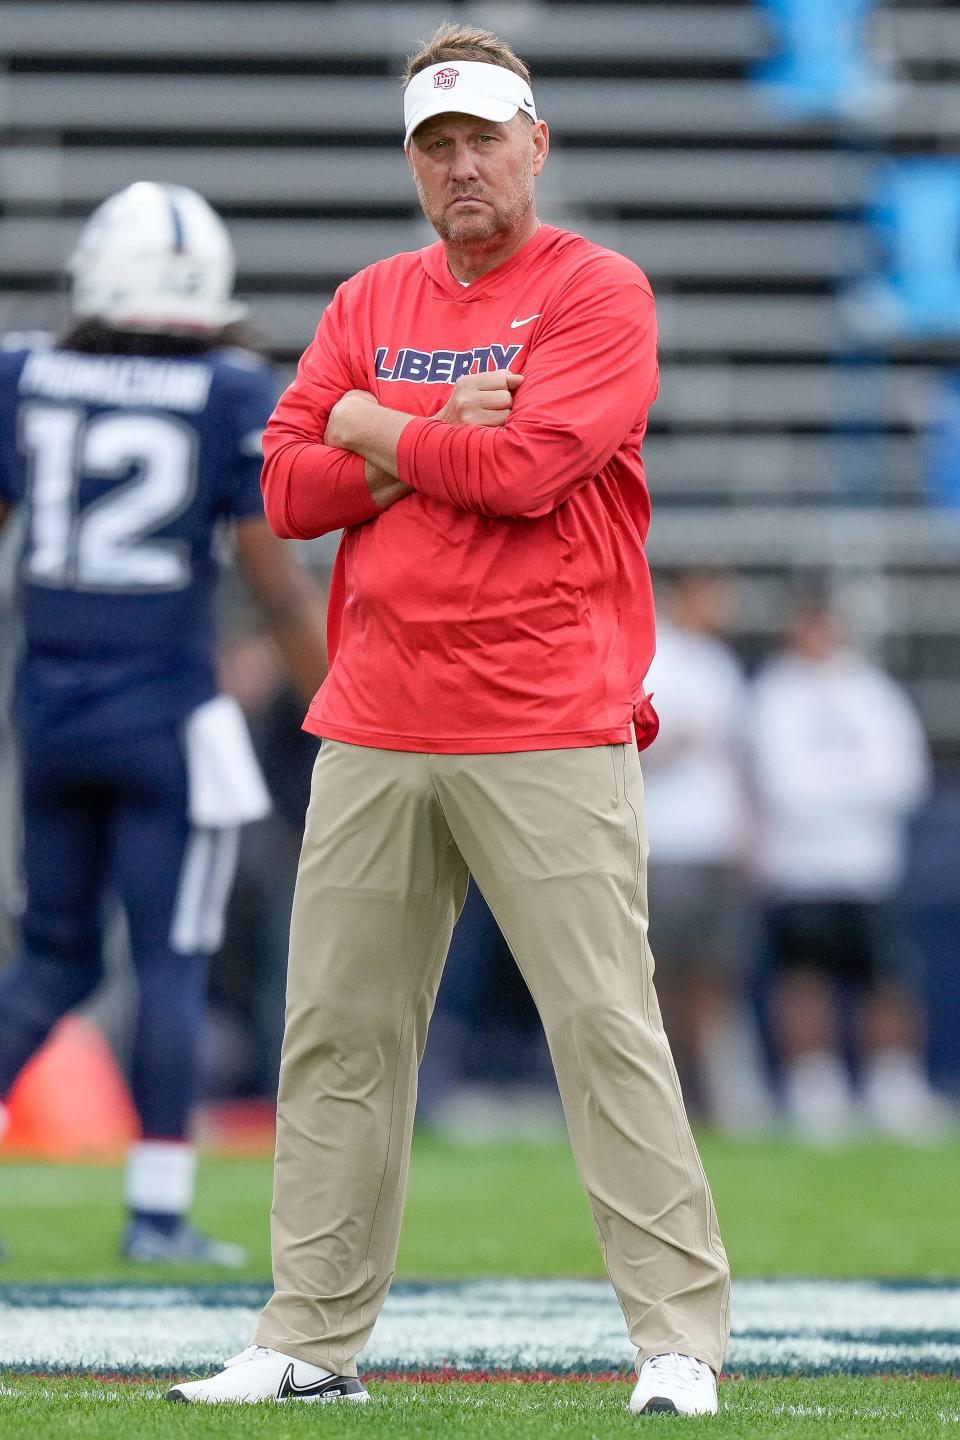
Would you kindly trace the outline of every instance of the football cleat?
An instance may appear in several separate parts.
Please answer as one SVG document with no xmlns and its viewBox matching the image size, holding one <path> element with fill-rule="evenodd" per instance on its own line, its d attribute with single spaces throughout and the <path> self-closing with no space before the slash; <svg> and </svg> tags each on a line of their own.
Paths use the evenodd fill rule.
<svg viewBox="0 0 960 1440">
<path fill-rule="evenodd" d="M 253 1345 L 225 1362 L 223 1370 L 207 1379 L 178 1383 L 167 1392 L 167 1401 L 186 1403 L 253 1403 L 293 1399 L 324 1403 L 340 1400 L 362 1403 L 369 1400 L 369 1394 L 359 1379 L 334 1374 L 322 1368 L 259 1345 Z"/>
<path fill-rule="evenodd" d="M 692 1356 L 676 1352 L 670 1352 L 648 1358 L 640 1367 L 638 1380 L 629 1404 L 630 1412 L 637 1414 L 672 1413 L 682 1415 L 695 1415 L 716 1414 L 718 1407 L 716 1377 L 709 1366 Z"/>
<path fill-rule="evenodd" d="M 239 1245 L 210 1238 L 185 1221 L 172 1232 L 167 1232 L 141 1218 L 135 1218 L 130 1221 L 121 1244 L 121 1256 L 135 1263 L 146 1264 L 203 1264 L 233 1269 L 242 1267 L 247 1261 L 246 1251 Z"/>
</svg>

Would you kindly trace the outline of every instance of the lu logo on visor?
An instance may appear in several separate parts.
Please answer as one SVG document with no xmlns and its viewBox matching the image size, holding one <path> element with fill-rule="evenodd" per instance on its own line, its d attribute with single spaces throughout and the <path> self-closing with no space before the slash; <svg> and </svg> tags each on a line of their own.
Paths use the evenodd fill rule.
<svg viewBox="0 0 960 1440">
<path fill-rule="evenodd" d="M 404 145 L 408 144 L 415 129 L 427 120 L 448 110 L 454 110 L 505 125 L 520 109 L 534 121 L 538 119 L 530 85 L 517 73 L 505 67 L 484 62 L 461 61 L 456 64 L 441 64 L 418 71 L 410 80 L 404 93 Z"/>
</svg>

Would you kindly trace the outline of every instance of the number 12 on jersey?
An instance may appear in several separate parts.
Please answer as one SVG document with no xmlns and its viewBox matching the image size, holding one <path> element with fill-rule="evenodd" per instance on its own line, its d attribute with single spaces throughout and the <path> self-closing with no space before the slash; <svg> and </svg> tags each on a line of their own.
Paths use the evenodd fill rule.
<svg viewBox="0 0 960 1440">
<path fill-rule="evenodd" d="M 24 562 L 25 579 L 30 583 L 65 589 L 104 591 L 180 590 L 190 584 L 191 570 L 188 542 L 155 534 L 186 510 L 196 490 L 196 436 L 193 430 L 168 416 L 124 411 L 105 412 L 89 418 L 83 409 L 32 402 L 20 410 L 20 434 L 28 459 L 28 536 Z M 84 480 L 116 481 L 116 485 L 81 505 L 80 488 Z"/>
</svg>

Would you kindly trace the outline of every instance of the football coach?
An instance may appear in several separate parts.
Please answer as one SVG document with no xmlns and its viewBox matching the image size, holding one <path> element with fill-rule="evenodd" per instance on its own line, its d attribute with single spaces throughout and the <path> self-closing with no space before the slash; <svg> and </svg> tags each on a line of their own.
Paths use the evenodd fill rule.
<svg viewBox="0 0 960 1440">
<path fill-rule="evenodd" d="M 330 671 L 304 722 L 323 742 L 315 767 L 292 918 L 285 1036 L 280 1081 L 272 1232 L 274 1289 L 251 1346 L 214 1377 L 173 1387 L 175 1401 L 368 1398 L 355 1368 L 394 1276 L 421 1055 L 451 933 L 472 872 L 528 983 L 545 1027 L 577 1165 L 589 1197 L 603 1255 L 639 1359 L 632 1410 L 712 1414 L 728 1330 L 729 1273 L 707 1182 L 692 1138 L 656 998 L 647 929 L 641 749 L 657 729 L 643 683 L 654 649 L 654 608 L 644 546 L 650 512 L 640 448 L 658 384 L 654 301 L 645 275 L 629 260 L 537 219 L 534 190 L 550 146 L 523 61 L 490 32 L 447 24 L 409 61 L 404 99 L 406 160 L 437 243 L 372 264 L 339 288 L 264 434 L 266 515 L 278 535 L 304 539 L 343 529 L 329 600 Z"/>
</svg>

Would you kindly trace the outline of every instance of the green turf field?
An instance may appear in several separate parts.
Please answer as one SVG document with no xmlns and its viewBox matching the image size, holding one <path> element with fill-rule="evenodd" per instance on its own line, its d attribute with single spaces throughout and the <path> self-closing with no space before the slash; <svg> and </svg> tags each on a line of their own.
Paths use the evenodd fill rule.
<svg viewBox="0 0 960 1440">
<path fill-rule="evenodd" d="M 734 1274 L 742 1276 L 797 1274 L 832 1276 L 960 1276 L 960 1232 L 956 1208 L 960 1143 L 932 1150 L 870 1143 L 835 1153 L 818 1152 L 784 1142 L 750 1144 L 700 1137 Z M 398 1271 L 405 1277 L 456 1278 L 475 1275 L 600 1275 L 603 1271 L 585 1200 L 566 1143 L 462 1148 L 423 1137 L 415 1145 Z M 115 1246 L 122 1223 L 120 1172 L 112 1167 L 72 1167 L 0 1162 L 0 1231 L 9 1252 L 0 1281 L 127 1278 L 140 1272 L 116 1259 Z M 269 1274 L 268 1225 L 271 1160 L 205 1158 L 201 1164 L 196 1217 L 210 1232 L 248 1245 L 251 1265 L 238 1276 L 265 1277 Z M 215 1279 L 218 1272 L 189 1271 L 184 1278 Z"/>
<path fill-rule="evenodd" d="M 894 1378 L 833 1374 L 812 1378 L 728 1379 L 721 1388 L 721 1415 L 712 1421 L 630 1417 L 625 1408 L 629 1386 L 611 1381 L 424 1383 L 416 1380 L 371 1382 L 374 1403 L 364 1407 L 271 1406 L 215 1409 L 165 1405 L 157 1378 L 116 1381 L 0 1372 L 0 1435 L 5 1440 L 106 1440 L 181 1436 L 262 1436 L 266 1440 L 297 1440 L 320 1429 L 331 1436 L 451 1437 L 588 1440 L 665 1425 L 676 1440 L 693 1433 L 723 1437 L 898 1437 L 927 1440 L 960 1432 L 960 1381 L 955 1378 Z M 960 1170 L 960 1143 L 932 1151 L 874 1143 L 827 1155 L 785 1143 L 734 1143 L 707 1136 L 700 1143 L 736 1276 L 945 1277 L 960 1276 L 960 1228 L 956 1223 L 956 1178 Z M 598 1276 L 602 1271 L 587 1209 L 566 1144 L 459 1148 L 424 1136 L 416 1142 L 399 1266 L 401 1277 L 453 1280 L 467 1276 Z M 115 1248 L 122 1220 L 118 1169 L 0 1162 L 0 1232 L 10 1253 L 0 1272 L 0 1289 L 17 1282 L 110 1280 L 149 1284 L 267 1277 L 270 1160 L 207 1158 L 201 1166 L 197 1220 L 212 1232 L 248 1245 L 252 1256 L 247 1271 L 222 1274 L 134 1268 L 116 1259 Z M 16 1308 L 0 1313 L 0 1357 L 3 1352 L 2 1326 L 18 1324 Z"/>
<path fill-rule="evenodd" d="M 458 1439 L 487 1440 L 596 1440 L 607 1436 L 669 1433 L 672 1440 L 708 1434 L 716 1440 L 777 1435 L 785 1440 L 868 1440 L 895 1435 L 902 1440 L 925 1440 L 956 1433 L 960 1420 L 960 1387 L 953 1381 L 888 1381 L 838 1377 L 820 1380 L 728 1381 L 720 1387 L 720 1413 L 716 1419 L 683 1419 L 674 1416 L 632 1417 L 627 1410 L 628 1385 L 608 1382 L 392 1384 L 371 1384 L 371 1403 L 365 1406 L 266 1405 L 255 1407 L 193 1407 L 165 1405 L 157 1382 L 108 1386 L 94 1381 L 15 1379 L 0 1387 L 0 1427 L 6 1440 L 45 1440 L 65 1436 L 73 1440 L 164 1440 L 168 1437 L 260 1437 L 264 1440 L 298 1440 L 302 1437 L 388 1437 L 392 1440 Z"/>
</svg>

